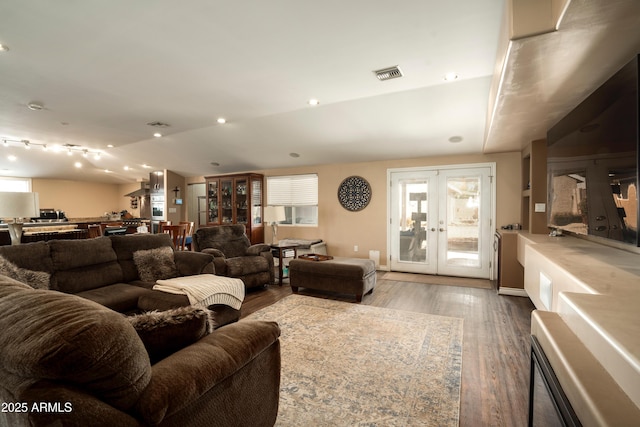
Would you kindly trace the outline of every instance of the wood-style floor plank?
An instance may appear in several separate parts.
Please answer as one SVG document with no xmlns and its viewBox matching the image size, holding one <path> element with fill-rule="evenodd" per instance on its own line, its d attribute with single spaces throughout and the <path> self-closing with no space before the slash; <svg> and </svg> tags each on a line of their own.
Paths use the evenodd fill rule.
<svg viewBox="0 0 640 427">
<path fill-rule="evenodd" d="M 462 380 L 461 391 L 460 426 L 523 426 L 527 423 L 528 403 L 530 314 L 534 307 L 528 298 L 497 295 L 495 290 L 383 280 L 383 273 L 379 273 L 376 287 L 372 294 L 364 296 L 362 304 L 407 311 L 464 318 Z M 292 293 L 287 284 L 281 287 L 276 285 L 247 293 L 242 309 L 243 317 L 272 304 Z M 356 303 L 353 296 L 301 289 L 299 294 Z"/>
</svg>

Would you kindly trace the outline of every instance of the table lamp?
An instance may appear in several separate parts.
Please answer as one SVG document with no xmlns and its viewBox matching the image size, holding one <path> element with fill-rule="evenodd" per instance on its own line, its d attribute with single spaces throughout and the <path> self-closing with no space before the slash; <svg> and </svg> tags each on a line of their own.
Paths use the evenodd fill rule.
<svg viewBox="0 0 640 427">
<path fill-rule="evenodd" d="M 270 223 L 272 227 L 272 244 L 276 245 L 277 241 L 277 230 L 278 222 L 286 220 L 285 206 L 266 206 L 264 210 L 264 217 L 265 223 Z"/>
<path fill-rule="evenodd" d="M 0 192 L 0 218 L 13 218 L 13 222 L 8 224 L 9 231 L 12 245 L 19 245 L 21 241 L 23 225 L 22 219 L 27 218 L 40 217 L 38 193 L 26 192 Z"/>
</svg>

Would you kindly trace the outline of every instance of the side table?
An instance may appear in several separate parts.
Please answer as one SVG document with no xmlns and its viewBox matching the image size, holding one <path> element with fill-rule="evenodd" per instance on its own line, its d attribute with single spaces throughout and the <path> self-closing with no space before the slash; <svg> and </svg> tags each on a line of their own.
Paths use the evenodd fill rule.
<svg viewBox="0 0 640 427">
<path fill-rule="evenodd" d="M 297 250 L 298 244 L 288 244 L 284 245 L 276 244 L 271 246 L 274 255 L 278 260 L 278 273 L 279 271 L 278 279 L 278 283 L 281 287 L 283 283 L 283 274 L 284 258 L 291 258 L 295 259 L 297 256 Z M 287 251 L 290 251 L 293 250 L 293 257 L 287 256 Z"/>
</svg>

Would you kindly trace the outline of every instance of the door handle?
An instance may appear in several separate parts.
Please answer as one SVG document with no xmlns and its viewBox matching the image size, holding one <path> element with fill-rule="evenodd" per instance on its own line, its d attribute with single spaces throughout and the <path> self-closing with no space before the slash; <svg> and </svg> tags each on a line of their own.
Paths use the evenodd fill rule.
<svg viewBox="0 0 640 427">
<path fill-rule="evenodd" d="M 439 228 L 440 233 L 441 232 L 445 231 L 447 230 L 443 228 Z"/>
<path fill-rule="evenodd" d="M 436 230 L 436 228 L 431 228 L 430 231 L 435 232 Z"/>
</svg>

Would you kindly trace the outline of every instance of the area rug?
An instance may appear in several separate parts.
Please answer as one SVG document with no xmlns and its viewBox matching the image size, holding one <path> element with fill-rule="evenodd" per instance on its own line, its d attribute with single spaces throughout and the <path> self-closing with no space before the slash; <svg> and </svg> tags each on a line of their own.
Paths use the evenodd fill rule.
<svg viewBox="0 0 640 427">
<path fill-rule="evenodd" d="M 292 295 L 247 317 L 249 319 L 276 320 L 282 329 L 281 346 L 282 361 L 280 403 L 276 426 L 457 426 L 459 418 L 463 319 L 415 313 L 297 295 Z"/>
<path fill-rule="evenodd" d="M 490 281 L 486 279 L 467 278 L 459 277 L 442 276 L 399 272 L 387 272 L 382 276 L 381 280 L 388 280 L 432 284 L 452 286 L 467 287 L 486 289 L 492 289 L 493 287 Z"/>
</svg>

